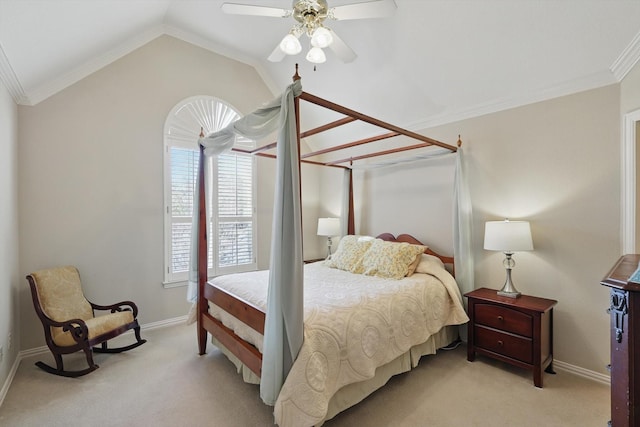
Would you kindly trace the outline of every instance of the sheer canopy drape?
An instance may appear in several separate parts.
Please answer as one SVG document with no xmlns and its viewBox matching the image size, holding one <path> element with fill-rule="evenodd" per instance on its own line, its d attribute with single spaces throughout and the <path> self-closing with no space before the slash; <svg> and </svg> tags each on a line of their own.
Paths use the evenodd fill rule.
<svg viewBox="0 0 640 427">
<path fill-rule="evenodd" d="M 456 155 L 456 164 L 454 182 L 453 213 L 453 240 L 456 275 L 456 279 L 463 294 L 474 289 L 474 262 L 472 248 L 472 210 L 463 147 L 458 147 L 456 153 L 452 154 L 447 150 L 436 149 L 429 152 L 403 158 L 374 163 L 359 165 L 352 165 L 351 169 L 376 169 L 439 158 L 443 156 Z M 344 175 L 343 187 L 344 195 L 348 194 L 351 171 Z M 348 209 L 344 210 L 347 202 L 343 200 L 343 208 L 342 217 L 346 218 L 348 214 Z"/>
<path fill-rule="evenodd" d="M 463 294 L 474 290 L 474 262 L 472 248 L 472 207 L 469 190 L 463 148 L 459 147 L 457 151 L 454 191 L 454 254 L 456 262 L 456 279 Z"/>
<path fill-rule="evenodd" d="M 278 98 L 221 130 L 199 140 L 206 156 L 218 155 L 232 148 L 237 135 L 252 139 L 261 139 L 277 131 L 277 170 L 271 252 L 269 289 L 265 325 L 261 385 L 261 396 L 264 402 L 271 405 L 275 403 L 281 387 L 302 344 L 303 338 L 303 272 L 299 164 L 294 98 L 302 92 L 301 83 L 298 79 Z M 188 295 L 188 299 L 193 302 L 197 301 L 198 278 L 198 230 L 197 209 L 194 209 Z M 198 207 L 198 190 L 193 205 Z"/>
</svg>

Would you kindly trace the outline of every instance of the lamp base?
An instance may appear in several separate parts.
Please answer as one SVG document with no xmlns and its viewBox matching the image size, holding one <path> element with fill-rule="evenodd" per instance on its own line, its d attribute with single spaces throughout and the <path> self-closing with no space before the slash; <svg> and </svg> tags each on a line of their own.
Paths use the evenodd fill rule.
<svg viewBox="0 0 640 427">
<path fill-rule="evenodd" d="M 517 298 L 521 296 L 521 293 L 517 291 L 513 292 L 501 290 L 499 291 L 497 291 L 497 295 L 512 298 Z"/>
<path fill-rule="evenodd" d="M 329 236 L 327 237 L 328 241 L 328 250 L 326 260 L 330 260 L 331 258 L 332 253 L 331 252 L 332 244 L 332 240 L 331 236 Z"/>
<path fill-rule="evenodd" d="M 521 294 L 515 287 L 511 279 L 511 273 L 512 269 L 515 264 L 511 257 L 513 253 L 505 252 L 506 257 L 503 263 L 506 268 L 506 279 L 503 287 L 501 290 L 497 291 L 497 295 L 512 298 L 517 298 L 521 296 Z"/>
</svg>

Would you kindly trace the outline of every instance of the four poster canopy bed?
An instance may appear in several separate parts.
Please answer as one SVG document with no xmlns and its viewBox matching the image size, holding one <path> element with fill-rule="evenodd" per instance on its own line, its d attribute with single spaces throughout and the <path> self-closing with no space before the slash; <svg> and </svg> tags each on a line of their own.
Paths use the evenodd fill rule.
<svg viewBox="0 0 640 427">
<path fill-rule="evenodd" d="M 282 427 L 318 425 L 361 400 L 386 383 L 390 377 L 415 367 L 422 355 L 431 354 L 458 339 L 457 326 L 467 321 L 458 284 L 445 267 L 453 268 L 453 258 L 438 255 L 411 235 L 394 236 L 386 233 L 375 238 L 355 235 L 351 170 L 348 165 L 353 161 L 436 145 L 455 153 L 459 149 L 356 112 L 302 91 L 297 70 L 293 84 L 276 100 L 221 131 L 200 139 L 201 155 L 196 198 L 199 207 L 193 222 L 194 232 L 190 286 L 197 285 L 197 324 L 199 352 L 205 354 L 209 332 L 213 342 L 235 364 L 245 381 L 259 383 L 262 401 L 274 407 L 275 422 Z M 275 130 L 279 133 L 277 142 L 252 150 L 251 154 L 275 158 L 278 163 L 270 269 L 207 279 L 207 258 L 204 156 L 220 152 L 218 145 L 237 151 L 248 152 L 232 148 L 234 133 L 253 139 Z M 299 174 L 301 162 L 345 169 L 345 195 L 343 213 L 347 232 L 330 260 L 304 265 L 302 257 L 302 242 Z M 382 135 L 300 155 L 300 139 L 353 122 L 361 121 L 386 130 Z M 402 135 L 417 140 L 417 144 L 378 151 L 334 161 L 316 161 L 311 158 Z M 300 131 L 300 100 L 343 114 L 343 118 L 305 132 Z M 275 156 L 266 151 L 277 149 Z"/>
</svg>

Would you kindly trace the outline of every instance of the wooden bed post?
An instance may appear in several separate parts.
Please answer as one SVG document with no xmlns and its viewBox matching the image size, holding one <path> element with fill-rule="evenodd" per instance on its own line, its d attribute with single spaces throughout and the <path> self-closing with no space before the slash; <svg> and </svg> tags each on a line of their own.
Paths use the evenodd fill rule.
<svg viewBox="0 0 640 427">
<path fill-rule="evenodd" d="M 348 204 L 349 202 L 348 209 L 348 223 L 347 234 L 351 235 L 355 235 L 355 219 L 354 208 L 353 185 L 353 169 L 351 169 L 349 176 L 349 187 Z"/>
<path fill-rule="evenodd" d="M 208 303 L 204 293 L 207 276 L 208 259 L 206 207 L 205 184 L 205 161 L 204 147 L 199 144 L 200 154 L 198 174 L 198 180 L 199 184 L 198 191 L 198 221 L 199 225 L 198 230 L 198 290 L 197 309 L 198 313 L 197 320 L 198 340 L 199 354 L 202 355 L 206 352 L 207 331 L 202 324 L 202 315 L 208 313 Z M 201 127 L 200 138 L 204 137 L 203 129 Z"/>
</svg>

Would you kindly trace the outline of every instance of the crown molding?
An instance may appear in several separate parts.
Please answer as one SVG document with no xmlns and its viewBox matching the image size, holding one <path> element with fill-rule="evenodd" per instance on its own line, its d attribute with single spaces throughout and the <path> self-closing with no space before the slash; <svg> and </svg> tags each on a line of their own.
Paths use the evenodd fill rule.
<svg viewBox="0 0 640 427">
<path fill-rule="evenodd" d="M 1 45 L 0 46 L 0 79 L 16 103 L 20 104 L 25 101 L 26 97 L 24 90 L 21 85 Z"/>
<path fill-rule="evenodd" d="M 622 81 L 628 73 L 636 64 L 640 59 L 640 31 L 633 39 L 611 66 L 610 69 L 616 78 L 618 82 Z"/>
<path fill-rule="evenodd" d="M 156 26 L 135 37 L 129 39 L 124 43 L 105 53 L 56 78 L 49 82 L 39 86 L 31 90 L 25 100 L 28 102 L 19 102 L 23 105 L 34 105 L 79 81 L 91 74 L 112 63 L 127 54 L 144 45 L 163 34 L 163 30 L 162 26 Z"/>
<path fill-rule="evenodd" d="M 564 96 L 613 84 L 618 82 L 610 71 L 604 71 L 581 78 L 559 84 L 555 86 L 526 93 L 521 94 L 516 97 L 512 97 L 495 100 L 477 105 L 469 108 L 444 112 L 426 119 L 408 124 L 405 128 L 415 131 L 473 118 L 497 112 L 519 107 Z"/>
<path fill-rule="evenodd" d="M 160 36 L 165 34 L 195 45 L 212 52 L 246 64 L 254 68 L 274 96 L 280 93 L 281 89 L 260 62 L 227 47 L 210 41 L 193 33 L 165 24 L 154 27 L 122 44 L 102 55 L 26 93 L 16 75 L 0 44 L 0 78 L 17 104 L 31 106 L 42 101 Z M 532 93 L 513 98 L 492 101 L 461 110 L 447 112 L 407 125 L 407 129 L 423 129 L 496 112 L 603 86 L 620 82 L 640 59 L 640 31 L 611 66 L 609 70 Z"/>
</svg>

